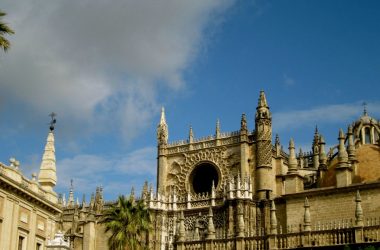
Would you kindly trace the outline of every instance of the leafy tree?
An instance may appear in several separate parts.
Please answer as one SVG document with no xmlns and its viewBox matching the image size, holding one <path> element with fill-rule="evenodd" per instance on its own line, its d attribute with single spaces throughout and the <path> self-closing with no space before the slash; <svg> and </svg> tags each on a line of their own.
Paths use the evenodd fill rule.
<svg viewBox="0 0 380 250">
<path fill-rule="evenodd" d="M 108 245 L 111 250 L 122 250 L 126 249 L 134 250 L 145 249 L 147 248 L 145 238 L 151 227 L 149 211 L 147 209 L 142 200 L 136 201 L 131 197 L 127 198 L 123 195 L 120 195 L 116 203 L 110 206 L 104 213 L 101 223 L 105 223 L 105 232 L 111 232 L 111 236 L 108 241 Z"/>
<path fill-rule="evenodd" d="M 5 51 L 7 51 L 10 47 L 10 43 L 4 36 L 4 35 L 9 34 L 14 34 L 14 32 L 7 24 L 2 21 L 2 17 L 6 15 L 6 13 L 0 10 L 0 47 Z"/>
</svg>

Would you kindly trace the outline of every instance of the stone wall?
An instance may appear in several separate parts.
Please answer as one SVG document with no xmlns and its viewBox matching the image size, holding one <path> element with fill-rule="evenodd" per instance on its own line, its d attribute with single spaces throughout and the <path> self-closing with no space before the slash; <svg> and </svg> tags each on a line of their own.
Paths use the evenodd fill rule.
<svg viewBox="0 0 380 250">
<path fill-rule="evenodd" d="M 310 213 L 312 225 L 331 223 L 340 223 L 344 220 L 349 220 L 349 222 L 355 223 L 355 212 L 356 204 L 355 199 L 357 190 L 360 190 L 361 199 L 361 203 L 364 218 L 372 218 L 379 217 L 380 213 L 380 185 L 375 183 L 372 185 L 357 185 L 341 188 L 329 188 L 306 192 L 307 191 L 293 195 L 284 195 L 284 203 L 282 206 L 286 206 L 286 214 L 283 214 L 284 209 L 279 210 L 278 216 L 282 221 L 286 221 L 288 226 L 292 224 L 294 228 L 303 223 L 305 197 L 306 199 L 307 196 L 310 207 Z"/>
</svg>

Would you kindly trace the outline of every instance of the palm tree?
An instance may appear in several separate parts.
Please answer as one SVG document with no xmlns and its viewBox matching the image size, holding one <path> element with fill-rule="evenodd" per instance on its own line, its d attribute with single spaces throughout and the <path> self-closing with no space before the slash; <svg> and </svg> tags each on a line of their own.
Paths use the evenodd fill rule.
<svg viewBox="0 0 380 250">
<path fill-rule="evenodd" d="M 6 13 L 0 10 L 0 47 L 5 51 L 7 51 L 10 47 L 10 43 L 5 37 L 4 39 L 4 35 L 9 34 L 14 34 L 14 31 L 5 23 L 1 21 L 2 17 L 6 15 Z"/>
<path fill-rule="evenodd" d="M 147 248 L 145 238 L 150 229 L 150 214 L 142 200 L 136 201 L 131 197 L 128 200 L 124 195 L 120 195 L 116 203 L 110 206 L 104 213 L 101 223 L 105 223 L 105 232 L 111 232 L 111 236 L 108 240 L 108 245 L 111 250 L 124 250 L 127 246 L 127 249 L 135 250 Z"/>
</svg>

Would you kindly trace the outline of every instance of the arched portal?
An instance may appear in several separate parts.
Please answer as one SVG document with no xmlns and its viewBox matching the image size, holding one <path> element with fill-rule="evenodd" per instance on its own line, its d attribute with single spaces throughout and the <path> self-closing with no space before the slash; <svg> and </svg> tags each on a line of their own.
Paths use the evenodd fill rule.
<svg viewBox="0 0 380 250">
<path fill-rule="evenodd" d="M 211 193 L 212 185 L 213 181 L 216 188 L 217 187 L 219 182 L 219 174 L 217 168 L 213 164 L 206 162 L 205 162 L 196 166 L 193 170 L 190 175 L 189 181 L 193 192 L 198 193 L 196 194 L 203 193 Z"/>
</svg>

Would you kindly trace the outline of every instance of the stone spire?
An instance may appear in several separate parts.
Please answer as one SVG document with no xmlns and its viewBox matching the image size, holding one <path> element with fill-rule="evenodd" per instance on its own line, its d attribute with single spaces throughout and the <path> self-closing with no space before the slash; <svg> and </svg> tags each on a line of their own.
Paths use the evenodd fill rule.
<svg viewBox="0 0 380 250">
<path fill-rule="evenodd" d="M 280 141 L 279 136 L 280 135 L 276 134 L 275 139 L 275 145 L 277 146 L 281 145 Z"/>
<path fill-rule="evenodd" d="M 344 143 L 345 139 L 344 133 L 342 129 L 340 129 L 339 134 L 338 141 L 339 139 L 338 156 L 338 167 L 346 167 L 346 166 L 348 162 L 348 155 L 346 150 L 345 145 Z"/>
<path fill-rule="evenodd" d="M 319 145 L 320 149 L 319 156 L 319 170 L 327 170 L 327 158 L 325 150 L 325 141 L 323 136 L 320 137 Z"/>
<path fill-rule="evenodd" d="M 213 221 L 213 214 L 211 206 L 209 209 L 208 220 L 207 235 L 206 239 L 215 239 L 215 229 Z"/>
<path fill-rule="evenodd" d="M 365 226 L 364 225 L 363 220 L 363 211 L 361 205 L 361 198 L 359 190 L 357 190 L 355 202 L 356 202 L 355 217 L 355 222 L 356 226 L 361 227 Z"/>
<path fill-rule="evenodd" d="M 314 147 L 319 145 L 319 141 L 320 137 L 318 129 L 318 128 L 316 125 L 315 129 L 313 141 L 313 153 L 314 151 Z"/>
<path fill-rule="evenodd" d="M 320 135 L 318 129 L 318 127 L 316 126 L 314 135 L 312 148 L 313 154 L 313 167 L 314 169 L 318 169 L 319 167 L 319 147 Z"/>
<path fill-rule="evenodd" d="M 164 107 L 162 107 L 161 114 L 160 122 L 157 127 L 157 136 L 158 144 L 161 145 L 166 145 L 168 141 L 168 127 L 166 121 L 165 115 L 165 111 Z"/>
<path fill-rule="evenodd" d="M 348 134 L 347 132 L 348 140 L 348 146 L 347 148 L 348 158 L 350 161 L 351 162 L 355 162 L 357 160 L 356 157 L 356 151 L 354 143 L 353 134 L 353 129 L 351 125 L 348 128 Z"/>
<path fill-rule="evenodd" d="M 47 140 L 43 155 L 42 160 L 40 167 L 40 171 L 38 177 L 38 181 L 42 188 L 51 193 L 54 193 L 53 189 L 55 186 L 57 181 L 56 168 L 55 146 L 54 145 L 54 135 L 53 131 L 54 129 L 53 122 L 50 127 L 50 130 L 47 137 Z"/>
<path fill-rule="evenodd" d="M 216 138 L 220 138 L 220 123 L 219 119 L 217 119 L 216 126 L 216 130 L 215 134 Z"/>
<path fill-rule="evenodd" d="M 258 102 L 258 108 L 269 108 L 267 102 L 265 94 L 263 90 L 260 91 L 260 96 Z"/>
<path fill-rule="evenodd" d="M 194 137 L 193 130 L 192 126 L 190 126 L 189 133 L 189 143 L 193 143 Z"/>
<path fill-rule="evenodd" d="M 71 179 L 70 184 L 71 182 L 70 188 L 68 202 L 68 206 L 70 207 L 74 207 L 74 190 L 73 183 L 73 179 Z"/>
<path fill-rule="evenodd" d="M 276 155 L 278 158 L 281 154 L 281 146 L 280 139 L 278 134 L 276 134 L 275 139 L 275 143 Z"/>
<path fill-rule="evenodd" d="M 242 133 L 246 133 L 248 132 L 247 123 L 246 115 L 247 114 L 243 113 L 241 119 L 241 125 L 240 132 Z"/>
<path fill-rule="evenodd" d="M 297 170 L 297 161 L 295 153 L 295 148 L 294 141 L 291 137 L 289 144 L 289 158 L 288 162 L 289 162 L 288 172 L 296 172 Z"/>
<path fill-rule="evenodd" d="M 67 205 L 66 200 L 66 195 L 67 194 L 63 193 L 62 198 L 62 205 L 65 207 Z"/>
<path fill-rule="evenodd" d="M 134 186 L 131 187 L 130 196 L 129 197 L 132 202 L 136 201 L 135 200 L 135 197 Z"/>
<path fill-rule="evenodd" d="M 86 200 L 85 195 L 84 193 L 82 197 L 82 202 L 81 203 L 82 211 L 84 209 L 86 205 L 86 201 L 84 200 Z"/>
<path fill-rule="evenodd" d="M 305 198 L 304 209 L 305 207 L 304 216 L 304 231 L 311 231 L 311 222 L 310 211 L 310 207 L 307 197 Z"/>
<path fill-rule="evenodd" d="M 342 129 L 340 129 L 339 134 L 338 158 L 338 162 L 337 166 L 335 170 L 337 187 L 341 187 L 350 185 L 352 182 L 352 176 L 351 171 L 352 171 L 351 167 L 348 162 L 348 156 L 345 145 L 345 137 Z"/>
<path fill-rule="evenodd" d="M 180 217 L 180 222 L 178 236 L 178 240 L 179 242 L 184 241 L 185 241 L 186 234 L 184 220 L 184 215 L 183 210 L 181 210 Z"/>
<path fill-rule="evenodd" d="M 303 159 L 304 155 L 301 147 L 299 150 L 299 152 L 298 159 L 299 157 L 298 165 L 298 169 L 300 169 L 304 167 L 304 157 Z"/>
<path fill-rule="evenodd" d="M 273 199 L 271 203 L 270 216 L 270 233 L 273 234 L 277 234 L 277 225 L 276 210 L 275 203 Z"/>
</svg>

